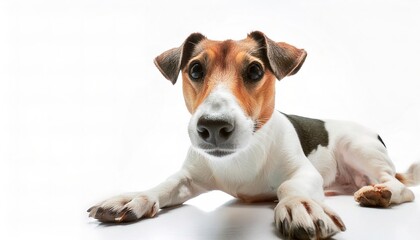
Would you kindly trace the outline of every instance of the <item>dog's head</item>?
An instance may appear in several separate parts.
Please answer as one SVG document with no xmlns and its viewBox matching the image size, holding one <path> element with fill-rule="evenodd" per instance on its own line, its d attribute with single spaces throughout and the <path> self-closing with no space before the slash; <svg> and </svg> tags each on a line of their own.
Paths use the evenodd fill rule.
<svg viewBox="0 0 420 240">
<path fill-rule="evenodd" d="M 223 41 L 213 41 L 198 33 L 191 34 L 180 47 L 171 49 L 156 57 L 155 64 L 164 76 L 175 85 L 180 71 L 182 72 L 183 90 L 186 106 L 192 115 L 189 127 L 189 134 L 193 147 L 213 156 L 220 157 L 229 155 L 247 146 L 253 134 L 261 128 L 270 118 L 274 111 L 275 93 L 275 79 L 279 79 L 295 74 L 300 68 L 306 57 L 306 52 L 283 42 L 277 43 L 266 37 L 263 33 L 256 31 L 249 34 L 246 39 L 238 41 L 229 40 Z"/>
</svg>

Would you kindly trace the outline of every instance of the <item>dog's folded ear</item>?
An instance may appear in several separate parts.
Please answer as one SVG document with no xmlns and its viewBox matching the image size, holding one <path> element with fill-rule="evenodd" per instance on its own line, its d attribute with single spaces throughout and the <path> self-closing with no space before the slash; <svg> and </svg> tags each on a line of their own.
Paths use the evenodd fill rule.
<svg viewBox="0 0 420 240">
<path fill-rule="evenodd" d="M 166 51 L 155 58 L 154 62 L 157 67 L 166 79 L 170 80 L 174 84 L 176 83 L 180 70 L 182 69 L 191 57 L 193 51 L 196 44 L 207 38 L 199 33 L 193 33 L 188 37 L 180 47 L 171 49 Z"/>
<path fill-rule="evenodd" d="M 307 54 L 304 49 L 299 49 L 293 46 L 283 42 L 277 43 L 267 37 L 266 37 L 264 33 L 257 31 L 253 31 L 248 36 L 256 41 L 264 52 L 264 53 L 272 71 L 276 77 L 276 78 L 280 80 L 285 77 L 297 73 L 303 64 L 306 58 Z"/>
</svg>

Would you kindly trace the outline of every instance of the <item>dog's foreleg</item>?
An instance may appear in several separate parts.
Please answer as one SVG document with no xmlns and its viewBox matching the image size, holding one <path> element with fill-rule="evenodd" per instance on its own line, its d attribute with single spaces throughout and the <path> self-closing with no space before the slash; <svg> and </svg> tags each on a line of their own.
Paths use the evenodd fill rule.
<svg viewBox="0 0 420 240">
<path fill-rule="evenodd" d="M 160 208 L 172 206 L 181 204 L 189 199 L 198 195 L 206 191 L 206 190 L 195 183 L 187 170 L 182 169 L 162 183 L 155 187 L 147 191 L 137 193 L 125 194 L 108 199 L 88 209 L 89 215 L 90 216 L 102 222 L 125 222 L 134 221 L 144 217 L 154 217 Z"/>
<path fill-rule="evenodd" d="M 341 231 L 345 231 L 345 226 L 340 217 L 322 203 L 323 195 L 323 191 L 322 187 L 323 181 L 321 175 L 311 166 L 300 166 L 290 179 L 282 183 L 279 187 L 277 193 L 279 199 L 279 203 L 275 209 L 275 223 L 280 233 L 289 238 L 298 239 L 322 239 L 327 238 Z"/>
</svg>

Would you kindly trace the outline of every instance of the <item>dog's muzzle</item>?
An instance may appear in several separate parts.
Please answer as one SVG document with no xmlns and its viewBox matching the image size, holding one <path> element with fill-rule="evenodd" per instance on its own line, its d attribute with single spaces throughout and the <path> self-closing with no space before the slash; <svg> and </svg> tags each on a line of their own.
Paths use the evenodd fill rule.
<svg viewBox="0 0 420 240">
<path fill-rule="evenodd" d="M 219 157 L 232 156 L 247 147 L 252 137 L 254 125 L 253 120 L 246 115 L 243 110 L 237 102 L 235 97 L 228 88 L 221 85 L 215 88 L 200 105 L 193 114 L 190 120 L 188 130 L 192 145 L 196 151 L 215 157 Z"/>
</svg>

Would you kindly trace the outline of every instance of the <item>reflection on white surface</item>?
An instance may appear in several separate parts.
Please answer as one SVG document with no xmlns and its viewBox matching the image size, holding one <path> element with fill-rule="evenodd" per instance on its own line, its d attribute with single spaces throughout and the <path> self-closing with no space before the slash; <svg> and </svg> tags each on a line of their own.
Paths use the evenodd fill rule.
<svg viewBox="0 0 420 240">
<path fill-rule="evenodd" d="M 179 207 L 161 211 L 156 218 L 143 220 L 132 224 L 122 225 L 109 225 L 96 223 L 98 227 L 85 230 L 89 232 L 94 231 L 103 239 L 112 239 L 116 237 L 124 237 L 124 239 L 135 239 L 141 236 L 142 239 L 192 239 L 203 240 L 226 239 L 238 240 L 267 239 L 277 239 L 282 238 L 275 229 L 273 222 L 273 211 L 275 203 L 246 204 L 236 200 L 230 200 L 212 211 L 207 212 L 200 209 L 209 203 L 197 204 L 187 204 Z M 420 214 L 420 203 L 416 202 L 393 207 L 389 209 L 363 208 L 357 205 L 351 196 L 328 197 L 326 203 L 342 217 L 347 227 L 347 231 L 337 235 L 332 239 L 417 239 L 417 230 L 420 226 L 420 222 L 418 218 Z M 213 192 L 207 194 L 208 199 L 219 201 L 226 197 Z M 420 188 L 415 188 L 416 195 L 420 193 Z"/>
<path fill-rule="evenodd" d="M 214 191 L 210 193 L 212 194 L 204 194 L 188 201 L 184 204 L 187 204 L 195 206 L 201 210 L 202 211 L 208 213 L 213 211 L 221 206 L 225 203 L 234 199 L 234 197 L 220 191 Z"/>
</svg>

